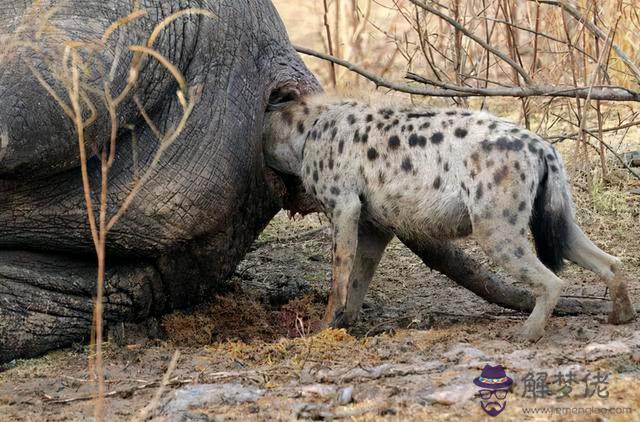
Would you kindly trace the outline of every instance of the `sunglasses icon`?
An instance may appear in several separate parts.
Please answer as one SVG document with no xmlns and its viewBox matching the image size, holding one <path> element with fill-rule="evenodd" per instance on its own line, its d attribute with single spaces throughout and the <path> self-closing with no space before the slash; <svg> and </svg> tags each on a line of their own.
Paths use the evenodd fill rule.
<svg viewBox="0 0 640 422">
<path fill-rule="evenodd" d="M 506 389 L 494 390 L 484 389 L 479 391 L 479 395 L 482 400 L 489 400 L 494 395 L 496 399 L 500 400 L 504 400 L 507 396 L 508 390 Z"/>
</svg>

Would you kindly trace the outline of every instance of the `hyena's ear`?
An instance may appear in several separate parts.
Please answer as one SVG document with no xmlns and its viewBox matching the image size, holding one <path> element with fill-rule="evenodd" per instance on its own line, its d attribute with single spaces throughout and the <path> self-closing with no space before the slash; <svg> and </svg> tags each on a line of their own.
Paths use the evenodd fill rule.
<svg viewBox="0 0 640 422">
<path fill-rule="evenodd" d="M 281 110 L 291 105 L 300 99 L 300 92 L 295 88 L 288 86 L 284 86 L 277 88 L 271 92 L 266 110 L 268 112 Z"/>
</svg>

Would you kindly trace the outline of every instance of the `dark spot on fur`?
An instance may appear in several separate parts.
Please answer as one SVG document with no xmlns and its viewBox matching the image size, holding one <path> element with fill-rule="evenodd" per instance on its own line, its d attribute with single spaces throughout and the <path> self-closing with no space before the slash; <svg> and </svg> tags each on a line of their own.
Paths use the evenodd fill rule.
<svg viewBox="0 0 640 422">
<path fill-rule="evenodd" d="M 475 196 L 476 200 L 478 200 L 482 198 L 483 194 L 483 186 L 482 182 L 480 182 L 477 187 L 476 191 L 476 195 Z"/>
<path fill-rule="evenodd" d="M 457 114 L 457 112 L 455 111 L 448 111 L 447 110 L 446 115 L 451 116 L 453 116 Z"/>
<path fill-rule="evenodd" d="M 495 172 L 493 176 L 494 183 L 497 185 L 501 183 L 508 174 L 509 172 L 508 167 L 505 165 L 500 169 Z"/>
<path fill-rule="evenodd" d="M 337 187 L 333 186 L 332 188 L 331 186 L 330 192 L 334 195 L 339 195 L 340 193 L 340 189 Z"/>
<path fill-rule="evenodd" d="M 431 123 L 429 122 L 424 122 L 426 123 L 422 123 L 419 128 L 420 130 L 424 130 L 430 127 Z"/>
<path fill-rule="evenodd" d="M 319 167 L 320 171 L 323 171 L 324 167 L 324 162 L 325 161 L 321 160 L 319 162 Z"/>
<path fill-rule="evenodd" d="M 328 167 L 331 171 L 334 167 L 334 161 L 332 157 L 330 157 L 328 161 Z"/>
<path fill-rule="evenodd" d="M 342 140 L 340 140 L 338 144 L 338 153 L 341 154 L 342 154 L 344 147 L 344 141 Z"/>
<path fill-rule="evenodd" d="M 313 174 L 313 178 L 314 182 L 318 182 L 319 177 L 318 175 L 318 171 L 316 170 L 314 170 Z"/>
<path fill-rule="evenodd" d="M 376 149 L 372 147 L 367 150 L 367 158 L 371 161 L 377 160 L 376 159 L 380 156 L 379 155 Z"/>
<path fill-rule="evenodd" d="M 476 163 L 480 162 L 479 161 L 479 154 L 476 152 L 475 152 L 471 154 L 470 158 Z"/>
<path fill-rule="evenodd" d="M 450 168 L 449 162 L 446 162 L 443 167 L 444 171 L 447 172 L 451 169 Z"/>
<path fill-rule="evenodd" d="M 517 161 L 514 162 L 514 167 L 516 170 L 520 170 L 521 167 L 519 162 Z"/>
<path fill-rule="evenodd" d="M 390 137 L 388 142 L 389 146 L 390 149 L 395 150 L 399 148 L 400 144 L 400 140 L 398 136 L 394 135 Z"/>
<path fill-rule="evenodd" d="M 411 161 L 409 157 L 405 157 L 402 162 L 401 166 L 402 170 L 403 170 L 408 173 L 409 172 L 412 170 L 413 166 Z"/>
<path fill-rule="evenodd" d="M 414 133 L 409 136 L 408 142 L 410 147 L 414 147 L 418 145 L 422 147 L 426 146 L 426 138 L 423 136 Z"/>
<path fill-rule="evenodd" d="M 514 251 L 514 255 L 518 258 L 522 258 L 524 256 L 525 252 L 523 248 L 522 247 L 519 247 Z"/>
<path fill-rule="evenodd" d="M 440 188 L 442 181 L 440 176 L 437 176 L 434 181 L 433 184 L 433 188 L 437 190 L 438 189 Z"/>
<path fill-rule="evenodd" d="M 329 199 L 328 202 L 328 207 L 332 209 L 335 208 L 336 204 L 336 201 L 333 199 Z"/>
<path fill-rule="evenodd" d="M 366 117 L 366 122 L 372 122 L 373 120 L 373 116 L 372 114 L 368 114 Z"/>
<path fill-rule="evenodd" d="M 335 138 L 337 134 L 337 128 L 334 127 L 331 132 L 331 140 L 333 141 Z"/>
<path fill-rule="evenodd" d="M 553 172 L 558 172 L 558 167 L 554 165 L 551 165 L 550 168 L 552 171 Z"/>
<path fill-rule="evenodd" d="M 521 212 L 525 210 L 526 208 L 526 203 L 527 202 L 523 201 L 519 203 L 518 210 Z"/>
<path fill-rule="evenodd" d="M 409 113 L 407 116 L 409 119 L 425 117 L 429 118 L 434 117 L 438 114 L 434 112 L 426 112 L 424 113 Z"/>
<path fill-rule="evenodd" d="M 487 127 L 491 130 L 495 130 L 497 127 L 497 123 L 495 122 L 493 122 Z"/>
<path fill-rule="evenodd" d="M 360 133 L 358 129 L 354 132 L 353 142 L 356 143 L 360 142 Z"/>
<path fill-rule="evenodd" d="M 350 114 L 347 119 L 350 125 L 351 125 L 355 124 L 356 120 L 356 117 L 352 114 Z"/>
<path fill-rule="evenodd" d="M 455 136 L 459 138 L 463 138 L 467 136 L 468 132 L 466 129 L 462 128 L 456 128 L 455 133 L 454 131 Z"/>
<path fill-rule="evenodd" d="M 433 134 L 430 139 L 433 144 L 439 144 L 444 140 L 444 136 L 442 132 L 437 132 Z"/>
<path fill-rule="evenodd" d="M 492 167 L 495 163 L 493 159 L 488 159 L 485 164 L 486 164 L 487 169 L 488 168 Z"/>
</svg>

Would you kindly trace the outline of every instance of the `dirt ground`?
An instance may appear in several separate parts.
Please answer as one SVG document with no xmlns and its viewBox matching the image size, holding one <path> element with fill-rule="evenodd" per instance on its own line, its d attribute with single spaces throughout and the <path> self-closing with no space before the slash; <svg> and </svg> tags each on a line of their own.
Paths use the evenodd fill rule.
<svg viewBox="0 0 640 422">
<path fill-rule="evenodd" d="M 175 369 L 169 374 L 168 385 L 151 413 L 155 420 L 252 420 L 331 419 L 335 418 L 409 420 L 460 418 L 479 420 L 484 418 L 473 380 L 487 363 L 503 365 L 514 382 L 502 420 L 549 419 L 550 413 L 523 413 L 556 411 L 554 419 L 599 420 L 593 412 L 607 411 L 603 419 L 640 420 L 640 320 L 625 326 L 607 325 L 605 316 L 552 317 L 546 336 L 534 345 L 513 340 L 509 335 L 527 316 L 489 304 L 427 267 L 397 240 L 390 245 L 370 288 L 360 322 L 349 331 L 333 330 L 314 333 L 325 302 L 330 275 L 329 256 L 330 232 L 325 218 L 315 215 L 291 222 L 283 212 L 271 222 L 217 300 L 192 312 L 176 313 L 146 326 L 159 334 L 154 340 L 138 335 L 139 327 L 113 327 L 106 358 L 108 420 L 129 420 L 150 403 L 176 349 L 181 353 Z M 36 359 L 14 362 L 0 370 L 0 420 L 83 420 L 92 418 L 94 384 L 88 378 L 88 348 L 80 345 Z M 576 191 L 580 223 L 600 246 L 623 259 L 629 274 L 631 293 L 636 304 L 640 303 L 639 195 L 626 192 L 639 186 L 630 182 L 607 190 Z M 561 275 L 568 283 L 565 295 L 604 297 L 606 288 L 594 275 L 570 265 Z M 568 397 L 557 398 L 563 387 L 556 374 L 576 377 Z M 539 384 L 535 400 L 527 376 L 547 374 L 549 379 Z M 478 253 L 472 242 L 465 243 L 470 253 Z M 599 393 L 585 397 L 598 389 L 597 376 L 601 378 Z M 552 395 L 540 399 L 545 391 Z"/>
</svg>

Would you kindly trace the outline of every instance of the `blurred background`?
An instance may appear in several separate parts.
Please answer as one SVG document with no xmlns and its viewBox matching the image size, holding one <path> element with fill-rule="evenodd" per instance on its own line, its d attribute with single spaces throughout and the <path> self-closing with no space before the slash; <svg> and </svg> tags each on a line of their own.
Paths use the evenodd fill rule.
<svg viewBox="0 0 640 422">
<path fill-rule="evenodd" d="M 598 89 L 621 88 L 637 92 L 640 88 L 640 54 L 636 46 L 640 44 L 640 10 L 636 0 L 576 0 L 572 1 L 532 0 L 274 0 L 293 43 L 350 62 L 388 81 L 417 88 L 454 86 L 466 89 L 516 88 L 526 85 L 546 86 L 550 92 L 557 86 Z M 625 101 L 601 101 L 590 98 L 554 97 L 490 97 L 450 98 L 409 95 L 381 87 L 376 90 L 379 95 L 394 95 L 415 103 L 482 108 L 511 119 L 554 142 L 563 154 L 575 184 L 589 191 L 613 184 L 636 187 L 640 168 L 631 169 L 633 152 L 640 149 L 638 126 L 640 122 L 638 102 Z M 353 95 L 368 95 L 377 88 L 375 84 L 341 66 L 303 54 L 306 64 L 318 75 L 326 90 Z"/>
</svg>

